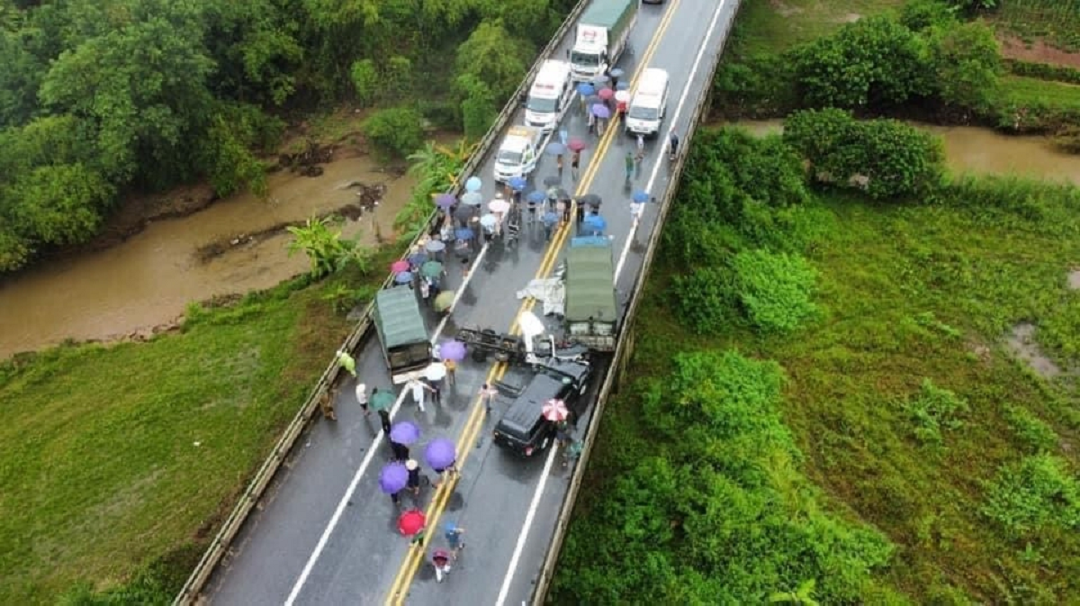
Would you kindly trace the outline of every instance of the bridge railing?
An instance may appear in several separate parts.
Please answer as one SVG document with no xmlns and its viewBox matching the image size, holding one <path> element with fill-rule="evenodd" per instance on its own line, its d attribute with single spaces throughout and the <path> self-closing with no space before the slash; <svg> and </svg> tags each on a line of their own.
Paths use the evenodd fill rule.
<svg viewBox="0 0 1080 606">
<path fill-rule="evenodd" d="M 709 77 L 695 101 L 694 108 L 687 132 L 681 144 L 683 151 L 672 167 L 669 185 L 659 205 L 657 221 L 649 239 L 641 270 L 636 277 L 631 290 L 631 298 L 617 342 L 615 352 L 597 398 L 597 402 L 586 428 L 582 451 L 572 473 L 571 481 L 561 504 L 554 532 L 542 565 L 533 585 L 532 606 L 543 606 L 580 488 L 584 478 L 607 400 L 619 382 L 622 372 L 632 355 L 634 342 L 633 322 L 641 300 L 648 273 L 655 255 L 667 216 L 673 204 L 681 176 L 697 125 L 703 121 L 712 89 L 712 79 L 723 52 L 723 42 L 709 64 Z M 720 39 L 725 42 L 734 17 L 727 21 Z"/>
<path fill-rule="evenodd" d="M 342 370 L 335 357 L 318 380 L 304 404 L 297 412 L 268 456 L 259 468 L 195 568 L 174 600 L 174 606 L 191 604 L 196 601 L 216 568 L 226 554 L 257 503 L 315 414 L 320 399 L 336 382 Z M 498 137 L 512 119 L 537 72 L 545 59 L 551 58 L 578 18 L 589 0 L 579 0 L 544 48 L 458 175 L 455 181 L 458 185 L 450 193 L 461 195 L 461 184 L 480 167 Z M 365 307 L 357 324 L 338 350 L 353 352 L 371 332 L 374 302 Z M 433 209 L 421 231 L 409 246 L 414 245 L 425 232 L 435 233 L 442 213 Z M 388 275 L 381 288 L 388 288 L 393 278 Z"/>
</svg>

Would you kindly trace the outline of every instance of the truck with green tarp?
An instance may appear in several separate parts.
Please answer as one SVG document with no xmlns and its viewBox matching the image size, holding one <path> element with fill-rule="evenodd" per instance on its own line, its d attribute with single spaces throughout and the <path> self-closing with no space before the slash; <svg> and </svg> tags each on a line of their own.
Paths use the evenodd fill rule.
<svg viewBox="0 0 1080 606">
<path fill-rule="evenodd" d="M 637 19 L 639 0 L 593 0 L 589 7 L 583 13 L 578 23 L 573 47 L 568 51 L 572 76 L 575 81 L 589 81 L 613 68 L 628 43 L 630 33 Z"/>
<path fill-rule="evenodd" d="M 614 351 L 619 313 L 614 287 L 614 266 L 611 239 L 601 236 L 572 238 L 565 265 L 565 306 L 564 321 L 568 338 L 587 346 L 593 350 L 605 352 Z"/>
<path fill-rule="evenodd" d="M 407 286 L 397 286 L 381 290 L 376 294 L 374 320 L 384 356 L 394 384 L 404 383 L 429 366 L 432 361 L 432 347 L 425 322 L 414 289 Z"/>
</svg>

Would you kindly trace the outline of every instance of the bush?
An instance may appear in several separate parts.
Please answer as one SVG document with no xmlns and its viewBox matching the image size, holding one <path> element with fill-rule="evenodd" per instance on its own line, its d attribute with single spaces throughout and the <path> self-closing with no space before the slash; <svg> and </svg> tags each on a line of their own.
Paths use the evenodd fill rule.
<svg viewBox="0 0 1080 606">
<path fill-rule="evenodd" d="M 686 276 L 676 276 L 674 283 L 675 302 L 681 322 L 694 332 L 704 335 L 720 334 L 729 328 L 735 319 L 736 301 L 735 295 L 734 276 L 730 270 L 723 267 L 708 266 L 696 269 Z"/>
<path fill-rule="evenodd" d="M 1006 420 L 1019 440 L 1033 453 L 1048 452 L 1057 448 L 1059 439 L 1053 428 L 1025 408 L 1017 406 L 1007 405 L 1004 410 Z"/>
<path fill-rule="evenodd" d="M 363 133 L 379 152 L 386 155 L 403 158 L 420 148 L 423 144 L 424 133 L 422 116 L 414 109 L 402 107 L 377 110 L 365 121 L 362 127 Z"/>
<path fill-rule="evenodd" d="M 766 332 L 788 332 L 797 329 L 805 321 L 819 313 L 820 308 L 810 300 L 818 276 L 817 272 L 807 260 L 796 254 L 776 253 L 758 249 L 738 253 L 733 260 L 736 295 L 748 319 L 756 326 Z"/>
<path fill-rule="evenodd" d="M 956 22 L 955 12 L 942 0 L 913 0 L 905 3 L 901 10 L 899 20 L 902 25 L 915 32 L 920 32 L 935 26 L 947 26 Z"/>
<path fill-rule="evenodd" d="M 1080 526 L 1080 485 L 1071 473 L 1067 462 L 1050 454 L 1039 454 L 1025 457 L 1019 463 L 1003 466 L 995 479 L 986 486 L 986 502 L 982 509 L 983 513 L 1003 526 L 1014 535 L 1019 536 L 1049 528 L 1074 529 Z"/>
<path fill-rule="evenodd" d="M 936 387 L 930 379 L 924 379 L 918 392 L 905 403 L 904 407 L 915 427 L 914 435 L 922 444 L 943 445 L 942 430 L 958 430 L 964 423 L 957 417 L 970 411 L 966 401 L 950 390 Z"/>
<path fill-rule="evenodd" d="M 352 64 L 350 72 L 352 81 L 357 97 L 358 102 L 361 107 L 367 107 L 373 104 L 377 98 L 380 84 L 380 78 L 377 70 L 374 61 L 370 59 L 363 59 Z"/>
<path fill-rule="evenodd" d="M 931 41 L 931 59 L 934 69 L 937 93 L 945 104 L 974 110 L 981 113 L 987 111 L 997 97 L 998 77 L 1002 69 L 999 46 L 992 29 L 980 22 L 954 25 L 945 29 L 935 29 Z"/>
<path fill-rule="evenodd" d="M 1072 67 L 1036 62 L 1030 62 L 1012 59 L 1006 59 L 1003 63 L 1010 73 L 1021 76 L 1051 81 L 1063 82 L 1073 84 L 1080 84 L 1080 70 Z"/>
<path fill-rule="evenodd" d="M 794 84 L 794 65 L 787 56 L 769 53 L 760 53 L 730 63 L 724 62 L 718 67 L 713 86 L 712 107 L 718 109 L 721 115 L 730 119 L 764 117 L 787 114 L 798 106 L 798 96 Z"/>
</svg>

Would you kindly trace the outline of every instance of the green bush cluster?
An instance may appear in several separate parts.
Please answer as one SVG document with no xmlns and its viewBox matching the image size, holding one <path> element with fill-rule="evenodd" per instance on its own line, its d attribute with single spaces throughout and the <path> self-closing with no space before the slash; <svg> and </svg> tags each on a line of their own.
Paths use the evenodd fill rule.
<svg viewBox="0 0 1080 606">
<path fill-rule="evenodd" d="M 1017 75 L 1045 80 L 1076 84 L 1080 84 L 1080 70 L 1072 67 L 1047 63 L 1031 62 L 1013 59 L 1005 59 L 1004 64 L 1010 73 Z"/>
<path fill-rule="evenodd" d="M 796 253 L 775 253 L 761 249 L 740 251 L 733 259 L 735 294 L 746 316 L 755 327 L 765 332 L 791 332 L 798 328 L 806 321 L 819 313 L 820 309 L 811 299 L 819 274 L 808 261 Z"/>
<path fill-rule="evenodd" d="M 1049 452 L 1054 450 L 1058 447 L 1059 441 L 1058 435 L 1050 425 L 1039 418 L 1027 409 L 1019 406 L 1007 405 L 1004 410 L 1005 418 L 1019 441 L 1028 449 L 1034 453 Z"/>
<path fill-rule="evenodd" d="M 403 158 L 419 149 L 423 143 L 424 138 L 423 117 L 417 110 L 407 107 L 395 107 L 378 110 L 365 120 L 362 127 L 364 134 L 373 146 L 383 154 Z"/>
<path fill-rule="evenodd" d="M 778 413 L 784 375 L 777 363 L 756 361 L 731 350 L 720 353 L 687 353 L 675 355 L 673 372 L 643 389 L 641 422 L 652 437 L 647 449 L 631 454 L 622 462 L 628 469 L 612 479 L 606 496 L 585 514 L 574 518 L 559 564 L 570 573 L 557 575 L 552 592 L 555 603 L 764 603 L 774 594 L 791 592 L 813 580 L 814 598 L 824 603 L 858 602 L 864 597 L 873 570 L 888 563 L 893 549 L 877 531 L 830 517 L 819 509 L 817 491 L 798 471 L 802 456 Z"/>
<path fill-rule="evenodd" d="M 918 391 L 903 404 L 914 427 L 914 434 L 917 440 L 923 444 L 941 446 L 944 442 L 943 432 L 960 429 L 963 425 L 961 417 L 970 411 L 967 401 L 950 390 L 938 387 L 929 379 L 924 379 Z"/>
<path fill-rule="evenodd" d="M 1080 483 L 1066 460 L 1049 454 L 1037 454 L 1025 457 L 1017 463 L 1004 465 L 995 479 L 987 484 L 985 501 L 982 512 L 1018 537 L 1033 535 L 1046 530 L 1074 530 L 1080 527 Z"/>
</svg>

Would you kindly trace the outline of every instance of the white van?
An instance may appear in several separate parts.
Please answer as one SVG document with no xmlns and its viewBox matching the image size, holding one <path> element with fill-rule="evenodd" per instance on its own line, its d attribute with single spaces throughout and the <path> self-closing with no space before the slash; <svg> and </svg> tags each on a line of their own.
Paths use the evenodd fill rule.
<svg viewBox="0 0 1080 606">
<path fill-rule="evenodd" d="M 558 123 L 570 101 L 573 92 L 570 64 L 564 61 L 547 60 L 542 65 L 531 87 L 526 100 L 525 117 L 525 125 L 538 127 L 545 132 L 552 131 Z"/>
<path fill-rule="evenodd" d="M 669 89 L 669 76 L 665 70 L 657 68 L 649 68 L 644 71 L 637 89 L 628 107 L 625 123 L 626 134 L 651 136 L 659 133 L 661 123 L 666 111 Z"/>
<path fill-rule="evenodd" d="M 512 126 L 503 140 L 497 152 L 494 170 L 494 178 L 496 182 L 505 183 L 515 177 L 524 177 L 531 173 L 535 168 L 541 152 L 540 147 L 543 136 L 541 129 L 530 126 Z"/>
</svg>

